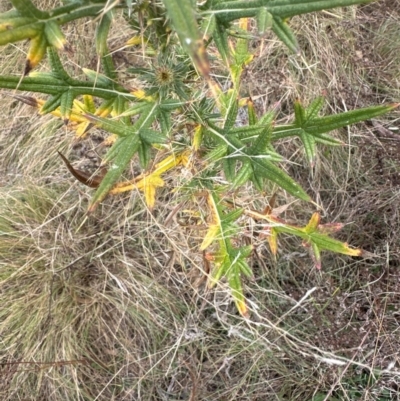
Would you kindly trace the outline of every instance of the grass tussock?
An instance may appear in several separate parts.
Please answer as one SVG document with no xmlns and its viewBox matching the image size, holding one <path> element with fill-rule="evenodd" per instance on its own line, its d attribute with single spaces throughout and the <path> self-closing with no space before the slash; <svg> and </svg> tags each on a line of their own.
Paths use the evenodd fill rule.
<svg viewBox="0 0 400 401">
<path fill-rule="evenodd" d="M 398 113 L 335 133 L 348 145 L 340 148 L 321 148 L 317 164 L 311 173 L 296 142 L 282 143 L 278 150 L 289 160 L 288 169 L 323 208 L 323 220 L 348 224 L 338 237 L 377 255 L 370 259 L 354 259 L 324 254 L 321 273 L 314 269 L 307 250 L 291 238 L 281 237 L 279 258 L 274 262 L 263 242 L 251 237 L 250 221 L 249 236 L 256 247 L 251 260 L 255 278 L 245 283 L 252 316 L 247 322 L 238 316 L 224 282 L 211 291 L 205 288 L 206 265 L 198 248 L 202 239 L 201 200 L 191 201 L 170 190 L 179 186 L 183 172 L 171 174 L 152 214 L 147 211 L 140 193 L 108 198 L 91 217 L 85 214 L 92 191 L 73 181 L 57 154 L 57 149 L 68 155 L 75 166 L 96 169 L 102 149 L 98 146 L 103 134 L 99 130 L 86 140 L 76 144 L 69 129 L 48 117 L 38 117 L 33 109 L 1 94 L 0 130 L 0 340 L 0 399 L 5 400 L 145 400 L 301 400 L 397 400 L 400 382 L 398 333 L 400 290 L 398 275 L 400 250 Z M 290 56 L 272 35 L 254 40 L 258 56 L 246 73 L 243 90 L 254 98 L 259 109 L 264 111 L 279 102 L 279 118 L 282 123 L 291 116 L 293 99 L 300 98 L 306 103 L 323 93 L 327 100 L 326 113 L 384 102 L 399 101 L 399 50 L 400 1 L 381 1 L 362 7 L 353 7 L 296 18 L 292 20 L 303 52 L 301 56 Z M 76 54 L 91 54 L 92 25 L 70 26 L 67 34 L 80 50 Z M 2 49 L 1 69 L 5 73 L 15 73 L 14 65 L 24 67 L 23 45 Z M 314 210 L 312 206 L 296 203 L 286 210 L 286 217 L 306 222 Z M 141 49 L 130 48 L 117 52 L 122 64 L 138 60 L 144 64 Z M 265 206 L 265 199 L 249 190 L 240 200 L 254 209 Z M 89 57 L 68 60 L 68 67 L 80 74 L 79 66 L 97 62 Z M 121 48 L 122 27 L 116 26 L 110 41 Z M 278 194 L 278 206 L 291 202 L 284 194 Z"/>
</svg>

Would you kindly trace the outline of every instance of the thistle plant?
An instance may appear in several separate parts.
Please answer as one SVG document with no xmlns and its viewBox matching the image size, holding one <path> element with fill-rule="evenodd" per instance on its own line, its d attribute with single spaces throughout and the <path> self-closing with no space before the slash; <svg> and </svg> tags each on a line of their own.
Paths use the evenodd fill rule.
<svg viewBox="0 0 400 401">
<path fill-rule="evenodd" d="M 91 178 L 74 169 L 65 156 L 61 155 L 72 175 L 84 184 L 95 189 L 88 210 L 89 215 L 108 195 L 137 190 L 142 191 L 149 210 L 157 207 L 157 195 L 159 188 L 167 186 L 163 178 L 168 171 L 185 168 L 193 172 L 180 189 L 182 197 L 194 199 L 202 196 L 206 200 L 207 214 L 204 218 L 207 228 L 198 247 L 212 267 L 208 278 L 210 288 L 221 279 L 226 279 L 238 310 L 244 316 L 248 315 L 242 284 L 243 277 L 252 277 L 248 262 L 252 246 L 240 246 L 240 237 L 244 234 L 243 215 L 262 223 L 264 236 L 273 256 L 277 256 L 278 238 L 281 233 L 299 237 L 310 250 L 316 267 L 321 268 L 321 251 L 327 251 L 359 257 L 363 252 L 333 238 L 332 234 L 341 228 L 341 224 L 321 224 L 319 211 L 315 212 L 305 226 L 295 225 L 279 217 L 273 207 L 273 193 L 267 193 L 270 199 L 269 206 L 260 211 L 251 210 L 240 204 L 238 195 L 249 185 L 262 192 L 273 186 L 304 202 L 313 202 L 312 197 L 283 168 L 285 159 L 276 151 L 276 145 L 284 139 L 295 137 L 300 138 L 310 169 L 314 166 L 319 144 L 338 147 L 343 143 L 328 132 L 381 115 L 395 108 L 397 104 L 378 105 L 333 115 L 319 116 L 325 100 L 321 96 L 305 107 L 299 100 L 294 102 L 294 119 L 290 124 L 276 125 L 274 110 L 258 116 L 252 99 L 242 95 L 241 88 L 243 70 L 254 60 L 248 41 L 270 29 L 294 53 L 302 52 L 290 27 L 290 18 L 296 15 L 369 2 L 364 0 L 208 0 L 202 3 L 191 0 L 134 1 L 84 0 L 64 0 L 64 5 L 47 11 L 37 9 L 31 0 L 11 0 L 12 9 L 0 15 L 0 46 L 28 39 L 30 44 L 23 76 L 0 76 L 0 88 L 45 94 L 44 99 L 23 95 L 14 96 L 19 100 L 37 108 L 40 114 L 51 114 L 74 127 L 78 139 L 90 134 L 90 130 L 94 125 L 111 134 L 106 143 L 111 146 L 102 161 L 105 173 Z M 61 30 L 64 24 L 90 16 L 97 25 L 95 45 L 102 70 L 95 71 L 82 66 L 87 79 L 76 79 L 65 70 L 59 55 L 73 50 Z M 146 56 L 153 58 L 152 66 L 127 68 L 126 73 L 142 81 L 143 88 L 127 88 L 116 70 L 107 41 L 116 13 L 122 13 L 133 34 L 126 46 L 141 45 Z M 222 66 L 231 83 L 223 88 L 212 73 L 215 62 Z M 131 161 L 137 159 L 142 173 L 127 180 L 122 179 Z M 35 68 L 44 58 L 50 67 L 50 72 L 36 72 Z M 240 110 L 246 110 L 247 120 L 245 125 L 237 123 Z M 256 23 L 256 28 L 250 27 L 252 18 Z"/>
</svg>

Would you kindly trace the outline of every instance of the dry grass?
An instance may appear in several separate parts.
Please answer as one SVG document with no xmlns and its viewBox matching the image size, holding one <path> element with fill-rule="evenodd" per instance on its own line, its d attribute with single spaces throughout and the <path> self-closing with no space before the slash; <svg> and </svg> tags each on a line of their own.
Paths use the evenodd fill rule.
<svg viewBox="0 0 400 401">
<path fill-rule="evenodd" d="M 296 143 L 286 142 L 278 149 L 294 163 L 289 170 L 324 208 L 324 220 L 348 223 L 340 238 L 378 255 L 369 261 L 324 254 L 322 272 L 315 271 L 306 250 L 290 238 L 282 238 L 279 259 L 273 263 L 264 244 L 259 244 L 252 260 L 255 280 L 245 283 L 252 314 L 247 322 L 237 315 L 224 282 L 211 292 L 204 288 L 204 262 L 198 248 L 202 232 L 194 229 L 188 211 L 197 207 L 166 188 L 153 215 L 147 211 L 139 193 L 107 199 L 92 217 L 84 216 L 92 191 L 73 181 L 55 152 L 61 149 L 79 164 L 97 164 L 97 137 L 72 145 L 72 132 L 47 117 L 39 117 L 27 106 L 19 104 L 1 93 L 0 130 L 0 322 L 0 399 L 5 400 L 145 400 L 311 400 L 397 400 L 400 382 L 399 327 L 400 287 L 398 277 L 400 255 L 399 172 L 398 111 L 377 121 L 352 127 L 337 133 L 349 146 L 334 149 L 322 148 L 316 168 L 311 174 Z M 280 101 L 280 120 L 284 121 L 292 111 L 291 102 L 298 96 L 306 102 L 324 92 L 327 99 L 326 113 L 388 101 L 399 101 L 400 1 L 382 1 L 369 5 L 296 18 L 292 21 L 304 51 L 302 57 L 291 56 L 271 35 L 255 42 L 259 56 L 247 72 L 243 90 L 251 94 L 262 112 Z M 23 70 L 24 44 L 2 49 L 1 73 L 15 73 L 15 64 Z M 73 25 L 67 33 L 86 54 L 94 54 L 84 37 L 90 38 L 93 27 Z M 285 217 L 306 221 L 314 209 L 302 203 L 294 203 Z M 242 199 L 258 207 L 266 201 L 248 192 Z M 89 57 L 68 62 L 71 69 L 93 62 Z M 121 33 L 115 29 L 112 40 L 118 45 Z M 127 51 L 124 60 L 141 57 Z M 171 175 L 169 182 L 175 186 L 180 179 Z M 279 205 L 291 201 L 280 194 Z M 191 228 L 182 223 L 188 216 Z"/>
</svg>

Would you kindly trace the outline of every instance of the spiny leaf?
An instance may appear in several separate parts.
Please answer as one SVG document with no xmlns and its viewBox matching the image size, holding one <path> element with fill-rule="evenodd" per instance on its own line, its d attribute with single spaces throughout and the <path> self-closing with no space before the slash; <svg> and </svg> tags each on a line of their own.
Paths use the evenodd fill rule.
<svg viewBox="0 0 400 401">
<path fill-rule="evenodd" d="M 253 126 L 257 123 L 258 119 L 255 111 L 254 104 L 254 103 L 251 98 L 248 98 L 247 103 L 248 116 L 249 122 L 249 126 Z"/>
<path fill-rule="evenodd" d="M 257 15 L 256 14 L 257 28 L 259 34 L 263 34 L 266 30 L 272 27 L 273 23 L 273 17 L 266 7 L 261 7 Z"/>
<path fill-rule="evenodd" d="M 298 183 L 294 180 L 282 170 L 274 164 L 267 160 L 255 158 L 256 159 L 252 159 L 254 171 L 255 175 L 259 174 L 271 181 L 275 183 L 283 189 L 292 195 L 307 202 L 311 201 L 311 199 Z"/>
<path fill-rule="evenodd" d="M 214 2 L 211 9 L 204 12 L 206 14 L 215 14 L 220 21 L 226 23 L 241 18 L 252 17 L 256 17 L 260 11 L 260 7 L 266 7 L 268 11 L 275 17 L 286 18 L 302 14 L 328 9 L 366 3 L 373 1 L 371 0 L 278 0 L 241 0 L 227 0 L 229 1 Z"/>
<path fill-rule="evenodd" d="M 312 102 L 306 110 L 305 122 L 308 122 L 316 118 L 323 105 L 325 101 L 325 97 L 321 96 L 312 101 Z"/>
<path fill-rule="evenodd" d="M 223 61 L 224 61 L 225 65 L 229 66 L 230 60 L 230 52 L 226 30 L 221 26 L 218 23 L 217 26 L 213 33 L 213 39 L 220 55 L 221 55 Z"/>
<path fill-rule="evenodd" d="M 324 133 L 340 128 L 376 117 L 386 113 L 398 107 L 400 103 L 393 103 L 393 104 L 374 106 L 346 112 L 334 115 L 317 118 L 307 125 L 307 131 L 311 134 L 316 135 Z"/>
<path fill-rule="evenodd" d="M 234 301 L 237 308 L 240 314 L 245 317 L 249 317 L 248 309 L 246 304 L 241 281 L 238 272 L 233 272 L 228 276 L 228 281 Z M 230 268 L 232 269 L 235 268 L 235 265 Z"/>
<path fill-rule="evenodd" d="M 27 75 L 33 68 L 37 66 L 44 56 L 46 52 L 47 45 L 47 41 L 46 36 L 42 33 L 40 33 L 31 39 L 30 45 L 27 57 L 26 64 L 24 72 L 24 75 Z"/>
<path fill-rule="evenodd" d="M 319 225 L 320 221 L 320 214 L 317 212 L 313 214 L 310 220 L 304 229 L 305 232 L 309 234 L 310 234 L 316 231 Z"/>
<path fill-rule="evenodd" d="M 25 17 L 32 17 L 37 20 L 41 19 L 41 20 L 45 19 L 49 17 L 49 14 L 40 10 L 34 6 L 31 0 L 11 0 L 12 5 L 17 9 L 19 13 Z"/>
<path fill-rule="evenodd" d="M 316 142 L 315 138 L 311 135 L 308 135 L 306 132 L 302 132 L 299 136 L 302 142 L 304 147 L 307 160 L 311 167 L 315 166 L 316 154 Z"/>
<path fill-rule="evenodd" d="M 299 49 L 296 37 L 290 28 L 286 21 L 274 15 L 273 20 L 272 30 L 285 45 L 294 53 L 298 53 Z"/>
<path fill-rule="evenodd" d="M 56 49 L 61 50 L 65 50 L 67 47 L 67 42 L 64 35 L 61 30 L 58 24 L 54 20 L 50 20 L 45 23 L 45 26 L 44 33 L 47 39 L 48 43 L 55 47 Z"/>
<path fill-rule="evenodd" d="M 89 213 L 93 212 L 99 203 L 106 197 L 108 193 L 115 183 L 120 177 L 126 168 L 128 164 L 134 155 L 137 151 L 140 143 L 138 135 L 133 134 L 125 138 L 123 138 L 124 146 L 120 148 L 118 155 L 115 158 L 107 173 L 104 177 L 101 183 L 96 192 L 91 200 L 89 207 L 88 212 Z"/>
<path fill-rule="evenodd" d="M 100 21 L 97 26 L 96 33 L 96 42 L 95 40 L 97 54 L 101 57 L 104 57 L 108 52 L 107 40 L 112 19 L 111 18 L 111 12 L 104 14 L 100 17 Z"/>
<path fill-rule="evenodd" d="M 59 94 L 52 96 L 50 96 L 40 109 L 41 113 L 45 114 L 50 113 L 57 109 L 60 106 L 61 102 L 61 98 L 62 94 L 60 92 Z"/>
<path fill-rule="evenodd" d="M 193 61 L 197 68 L 203 76 L 208 77 L 210 68 L 204 46 L 200 36 L 195 15 L 195 8 L 193 2 L 190 0 L 162 0 L 172 21 L 173 26 L 178 34 L 181 43 L 183 47 L 191 56 Z"/>
</svg>

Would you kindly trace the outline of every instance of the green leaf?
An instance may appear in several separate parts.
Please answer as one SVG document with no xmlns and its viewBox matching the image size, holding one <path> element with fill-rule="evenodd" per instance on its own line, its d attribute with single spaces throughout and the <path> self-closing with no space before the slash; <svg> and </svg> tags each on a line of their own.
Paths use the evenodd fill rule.
<svg viewBox="0 0 400 401">
<path fill-rule="evenodd" d="M 260 7 L 266 7 L 269 13 L 276 17 L 283 19 L 297 15 L 333 8 L 367 3 L 374 0 L 272 0 L 231 0 L 231 1 L 213 2 L 211 8 L 205 11 L 204 14 L 215 14 L 218 19 L 223 23 L 227 23 L 240 18 L 251 17 L 256 17 L 260 11 Z"/>
<path fill-rule="evenodd" d="M 301 101 L 296 100 L 294 104 L 295 120 L 295 122 L 296 126 L 301 127 L 303 127 L 306 121 L 306 115 L 305 110 L 300 102 Z"/>
<path fill-rule="evenodd" d="M 15 9 L 0 15 L 0 45 L 6 45 L 6 44 L 28 39 L 35 41 L 35 37 L 39 37 L 47 38 L 44 48 L 50 44 L 55 46 L 60 49 L 64 47 L 65 39 L 58 26 L 73 20 L 87 16 L 96 16 L 104 6 L 104 2 L 96 1 L 89 1 L 85 0 L 72 2 L 68 5 L 54 9 L 50 12 L 40 10 L 35 7 L 31 0 L 11 0 Z"/>
<path fill-rule="evenodd" d="M 40 111 L 44 114 L 50 113 L 59 107 L 61 103 L 61 98 L 62 94 L 60 92 L 59 94 L 52 96 L 51 95 L 41 108 Z"/>
<path fill-rule="evenodd" d="M 119 150 L 118 154 L 114 159 L 108 171 L 90 202 L 88 213 L 92 212 L 97 206 L 107 195 L 110 190 L 122 174 L 138 149 L 140 144 L 139 135 L 134 133 L 122 139 L 123 146 L 119 146 Z"/>
<path fill-rule="evenodd" d="M 261 7 L 257 15 L 256 14 L 257 27 L 258 33 L 261 34 L 265 33 L 266 30 L 272 27 L 273 23 L 273 17 L 266 7 Z"/>
<path fill-rule="evenodd" d="M 277 184 L 280 187 L 285 190 L 292 195 L 298 198 L 309 202 L 311 199 L 298 183 L 294 180 L 282 170 L 274 164 L 267 160 L 255 158 L 252 162 L 254 170 L 254 175 L 258 174 Z"/>
<path fill-rule="evenodd" d="M 141 142 L 138 149 L 139 158 L 139 162 L 142 169 L 146 169 L 151 159 L 151 146 L 145 142 Z"/>
<path fill-rule="evenodd" d="M 164 138 L 164 141 L 170 134 L 172 126 L 171 119 L 171 114 L 168 112 L 162 111 L 160 110 L 158 118 L 160 125 L 161 130 L 161 134 Z"/>
<path fill-rule="evenodd" d="M 294 34 L 287 23 L 280 18 L 274 15 L 273 20 L 272 30 L 285 45 L 294 53 L 298 53 L 299 51 L 297 40 Z"/>
<path fill-rule="evenodd" d="M 314 166 L 316 157 L 316 142 L 315 138 L 311 135 L 307 135 L 306 133 L 302 133 L 301 135 L 300 133 L 300 138 L 304 146 L 307 160 L 310 165 L 310 166 Z"/>
<path fill-rule="evenodd" d="M 306 110 L 305 122 L 308 122 L 316 118 L 323 105 L 325 101 L 325 99 L 322 95 L 313 101 Z"/>
<path fill-rule="evenodd" d="M 146 142 L 147 144 L 151 145 L 155 143 L 165 143 L 167 139 L 165 135 L 162 133 L 149 129 L 141 129 L 139 134 L 142 141 Z"/>
<path fill-rule="evenodd" d="M 112 20 L 111 16 L 111 12 L 101 15 L 100 20 L 97 26 L 96 31 L 96 38 L 95 42 L 97 55 L 98 54 L 101 58 L 108 54 L 109 50 L 108 49 L 107 40 Z"/>
<path fill-rule="evenodd" d="M 242 166 L 239 168 L 232 181 L 233 187 L 237 188 L 246 183 L 250 178 L 253 174 L 253 168 L 250 159 L 244 159 L 242 162 Z"/>
<path fill-rule="evenodd" d="M 190 0 L 162 0 L 172 21 L 172 24 L 176 31 L 183 47 L 191 57 L 197 69 L 203 76 L 208 77 L 210 68 L 205 50 L 198 28 L 195 12 L 195 4 Z"/>
<path fill-rule="evenodd" d="M 110 88 L 110 89 L 113 88 L 113 83 L 112 79 L 105 75 L 93 70 L 85 68 L 81 68 L 84 73 L 89 79 L 91 81 L 97 85 L 97 83 L 100 83 Z"/>
<path fill-rule="evenodd" d="M 226 224 L 229 224 L 234 222 L 242 215 L 243 211 L 243 209 L 239 208 L 221 216 L 221 221 Z"/>
<path fill-rule="evenodd" d="M 258 119 L 255 111 L 254 104 L 251 98 L 250 97 L 247 101 L 247 108 L 248 112 L 249 126 L 253 126 L 257 124 Z"/>
<path fill-rule="evenodd" d="M 190 0 L 162 0 L 172 21 L 174 27 L 180 39 L 182 46 L 191 54 L 193 50 L 193 47 L 200 38 L 197 26 L 197 22 L 195 16 L 195 8 Z"/>
<path fill-rule="evenodd" d="M 109 118 L 105 118 L 101 117 L 91 114 L 85 114 L 85 117 L 94 123 L 99 127 L 109 132 L 117 135 L 121 137 L 125 137 L 131 134 L 136 131 L 134 127 L 130 124 L 128 125 L 121 121 L 113 120 Z"/>
<path fill-rule="evenodd" d="M 310 123 L 307 124 L 307 132 L 317 136 L 324 133 L 366 120 L 371 119 L 386 113 L 398 107 L 400 103 L 395 103 L 393 104 L 374 106 L 350 111 L 334 115 L 317 118 Z"/>
<path fill-rule="evenodd" d="M 71 114 L 74 98 L 76 97 L 74 91 L 72 90 L 68 90 L 64 92 L 63 92 L 60 98 L 60 113 L 63 119 L 66 121 L 68 120 Z"/>
<path fill-rule="evenodd" d="M 223 163 L 222 164 L 225 177 L 229 182 L 232 182 L 234 179 L 236 171 L 235 166 L 236 168 L 236 159 L 228 156 L 223 159 Z"/>
<path fill-rule="evenodd" d="M 57 53 L 55 49 L 49 48 L 48 50 L 48 54 L 50 66 L 52 70 L 52 73 L 59 79 L 63 81 L 68 84 L 72 84 L 73 80 L 68 74 L 65 70 Z"/>
<path fill-rule="evenodd" d="M 226 30 L 223 26 L 217 24 L 217 26 L 213 33 L 213 39 L 217 47 L 218 51 L 222 58 L 226 66 L 227 65 L 228 66 L 230 62 L 229 63 L 230 57 L 230 52 Z"/>
<path fill-rule="evenodd" d="M 343 144 L 342 142 L 332 137 L 326 135 L 327 132 L 381 115 L 390 111 L 397 107 L 400 104 L 394 104 L 375 106 L 322 117 L 317 117 L 319 111 L 322 107 L 324 99 L 320 97 L 313 101 L 306 110 L 299 101 L 295 101 L 295 123 L 291 125 L 281 126 L 275 127 L 271 137 L 272 142 L 285 137 L 297 136 L 301 139 L 305 148 L 307 159 L 312 166 L 315 161 L 316 153 L 315 146 L 317 142 L 334 146 Z"/>
<path fill-rule="evenodd" d="M 12 5 L 17 9 L 20 14 L 25 17 L 30 17 L 37 20 L 41 20 L 49 18 L 49 13 L 45 12 L 42 11 L 36 8 L 31 1 L 32 0 L 11 0 Z"/>
<path fill-rule="evenodd" d="M 233 92 L 232 91 L 232 96 L 230 96 L 229 103 L 227 108 L 225 121 L 224 126 L 224 130 L 228 130 L 233 127 L 236 121 L 238 112 L 238 101 L 235 97 Z"/>
<path fill-rule="evenodd" d="M 226 144 L 222 144 L 218 146 L 211 151 L 207 153 L 207 155 L 205 159 L 208 162 L 214 162 L 219 160 L 226 156 L 228 151 L 228 147 Z"/>
<path fill-rule="evenodd" d="M 271 141 L 272 130 L 273 130 L 272 126 L 271 124 L 265 126 L 262 131 L 258 136 L 251 147 L 249 148 L 247 153 L 253 155 L 259 155 L 264 153 L 267 149 Z"/>
<path fill-rule="evenodd" d="M 49 44 L 55 47 L 56 49 L 61 50 L 65 50 L 66 46 L 66 41 L 65 37 L 60 28 L 57 22 L 53 20 L 48 20 L 45 24 L 44 33 Z"/>
</svg>

